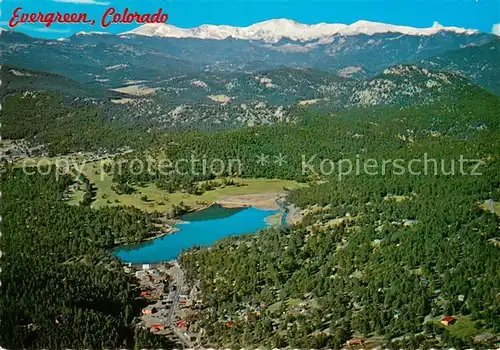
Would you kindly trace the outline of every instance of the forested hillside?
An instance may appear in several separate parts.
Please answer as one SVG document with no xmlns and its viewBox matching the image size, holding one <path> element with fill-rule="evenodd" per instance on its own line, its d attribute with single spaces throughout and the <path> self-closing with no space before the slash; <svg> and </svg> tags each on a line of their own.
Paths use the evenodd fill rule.
<svg viewBox="0 0 500 350">
<path fill-rule="evenodd" d="M 204 300 L 203 323 L 207 330 L 205 343 L 232 348 L 250 344 L 254 346 L 307 348 L 340 347 L 350 338 L 375 339 L 387 345 L 411 348 L 431 345 L 436 337 L 442 337 L 444 345 L 459 347 L 473 344 L 473 335 L 483 332 L 497 335 L 500 331 L 498 300 L 500 281 L 497 269 L 500 252 L 497 247 L 500 219 L 479 207 L 487 199 L 500 201 L 500 164 L 496 150 L 500 144 L 499 126 L 495 113 L 499 107 L 497 97 L 487 97 L 440 106 L 380 112 L 361 111 L 348 121 L 337 115 L 310 118 L 305 124 L 307 128 L 279 135 L 278 129 L 262 149 L 272 152 L 286 152 L 290 160 L 298 150 L 320 154 L 318 158 L 355 157 L 359 153 L 362 159 L 421 159 L 424 153 L 431 159 L 438 159 L 436 176 L 432 161 L 427 175 L 394 174 L 391 167 L 385 175 L 352 174 L 339 180 L 335 175 L 323 177 L 328 182 L 292 192 L 288 200 L 309 211 L 301 225 L 284 230 L 267 230 L 254 235 L 224 240 L 210 249 L 193 250 L 182 259 L 193 280 L 201 280 Z M 484 160 L 480 176 L 461 175 L 458 168 L 459 157 Z M 463 334 L 440 326 L 441 317 L 452 316 L 472 325 Z M 238 143 L 243 150 L 251 145 L 241 136 Z M 284 176 L 282 167 L 267 176 Z M 454 175 L 450 175 L 453 158 L 456 162 Z M 257 140 L 266 132 L 259 130 Z M 318 134 L 306 137 L 314 129 Z"/>
<path fill-rule="evenodd" d="M 31 92 L 41 91 L 57 93 L 74 97 L 81 99 L 103 99 L 106 97 L 120 97 L 119 93 L 109 91 L 105 88 L 95 83 L 82 84 L 63 76 L 47 72 L 31 70 L 7 65 L 0 66 L 0 76 L 2 80 L 1 97 L 16 93 L 23 93 L 27 91 L 33 91 Z"/>
<path fill-rule="evenodd" d="M 24 139 L 34 146 L 42 146 L 50 155 L 81 151 L 104 151 L 113 152 L 124 147 L 145 149 L 156 142 L 169 130 L 175 139 L 175 132 L 190 130 L 200 132 L 238 129 L 245 126 L 294 125 L 301 122 L 301 113 L 306 108 L 343 115 L 356 123 L 356 115 L 359 109 L 368 108 L 375 111 L 387 107 L 391 108 L 419 106 L 419 110 L 433 111 L 434 106 L 449 105 L 450 98 L 464 101 L 489 94 L 458 75 L 431 71 L 413 66 L 398 65 L 390 68 L 374 78 L 356 82 L 336 77 L 328 73 L 309 70 L 280 69 L 256 74 L 203 74 L 206 81 L 198 80 L 203 76 L 193 75 L 174 77 L 159 85 L 155 85 L 155 94 L 145 96 L 128 96 L 115 91 L 98 89 L 94 92 L 99 98 L 81 97 L 92 87 L 71 81 L 61 76 L 41 72 L 1 68 L 8 82 L 3 105 L 4 138 L 14 140 Z M 374 119 L 385 115 L 377 112 Z"/>
<path fill-rule="evenodd" d="M 460 74 L 477 84 L 497 94 L 500 94 L 500 87 L 498 82 L 500 79 L 500 38 L 498 38 L 482 45 L 474 45 L 468 46 L 459 50 L 454 50 L 438 56 L 421 61 L 420 64 L 431 69 L 453 72 Z"/>
<path fill-rule="evenodd" d="M 132 146 L 137 147 L 146 147 L 154 141 L 156 132 L 147 133 L 147 128 L 138 121 L 132 122 L 123 115 L 119 107 L 114 106 L 110 109 L 107 105 L 99 102 L 72 98 L 65 95 L 39 92 L 28 92 L 23 94 L 15 94 L 8 97 L 3 101 L 3 124 L 5 128 L 2 138 L 12 140 L 26 140 L 33 146 L 42 146 L 48 154 L 53 155 L 81 151 L 107 151 L 112 152 L 124 147 Z"/>
<path fill-rule="evenodd" d="M 1 243 L 2 251 L 2 287 L 0 291 L 0 342 L 4 347 L 13 349 L 20 348 L 84 348 L 151 347 L 156 348 L 170 346 L 159 338 L 152 338 L 150 334 L 135 331 L 133 320 L 144 305 L 133 277 L 125 273 L 119 261 L 111 257 L 109 249 L 119 242 L 138 242 L 151 235 L 152 219 L 135 208 L 110 208 L 97 211 L 85 206 L 70 206 L 62 201 L 64 193 L 73 180 L 70 176 L 57 177 L 55 170 L 45 169 L 46 175 L 24 173 L 21 169 L 7 169 L 0 177 L 2 193 L 0 209 L 3 217 Z"/>
<path fill-rule="evenodd" d="M 257 177 L 290 179 L 302 182 L 325 180 L 325 176 L 318 175 L 320 163 L 325 159 L 335 162 L 344 159 L 356 160 L 358 154 L 361 160 L 373 157 L 392 159 L 396 157 L 405 158 L 414 152 L 421 156 L 429 149 L 441 153 L 474 137 L 474 149 L 481 154 L 493 152 L 486 135 L 495 135 L 500 126 L 496 113 L 499 107 L 499 98 L 482 90 L 463 97 L 460 101 L 451 101 L 421 107 L 356 109 L 348 112 L 327 114 L 302 108 L 293 111 L 298 123 L 261 127 L 247 128 L 226 132 L 214 133 L 190 132 L 165 134 L 150 149 L 129 154 L 121 158 L 120 175 L 115 176 L 116 182 L 139 184 L 154 181 L 161 187 L 173 182 L 178 187 L 180 178 L 174 174 L 161 175 L 161 160 L 167 159 L 173 162 L 182 159 L 205 159 L 208 164 L 215 159 L 227 160 L 238 159 L 242 166 L 238 174 L 243 177 Z M 152 173 L 137 172 L 134 166 L 126 166 L 135 159 L 140 159 L 144 164 L 148 163 Z M 185 185 L 206 179 L 203 175 L 181 176 Z M 302 162 L 314 164 L 316 172 L 304 171 Z M 283 154 L 286 161 L 282 164 L 274 164 L 273 157 Z M 269 163 L 264 166 L 258 161 L 261 154 L 267 155 Z M 203 165 L 200 160 L 194 169 L 201 173 Z M 190 169 L 190 164 L 184 164 L 183 170 Z M 235 175 L 229 171 L 223 175 Z M 434 145 L 440 145 L 435 150 Z"/>
</svg>

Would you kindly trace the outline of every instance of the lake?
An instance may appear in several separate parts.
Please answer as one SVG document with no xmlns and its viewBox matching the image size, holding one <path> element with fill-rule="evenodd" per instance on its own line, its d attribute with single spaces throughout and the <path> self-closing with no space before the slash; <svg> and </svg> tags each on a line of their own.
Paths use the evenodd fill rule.
<svg viewBox="0 0 500 350">
<path fill-rule="evenodd" d="M 124 263 L 154 263 L 176 259 L 181 252 L 195 246 L 208 246 L 223 238 L 248 233 L 254 233 L 269 226 L 265 219 L 280 212 L 276 210 L 261 210 L 254 208 L 248 208 L 228 209 L 217 206 L 213 206 L 205 210 L 184 215 L 181 219 L 186 221 L 175 226 L 180 230 L 180 231 L 137 245 L 125 246 L 115 251 L 114 255 L 118 256 Z"/>
</svg>

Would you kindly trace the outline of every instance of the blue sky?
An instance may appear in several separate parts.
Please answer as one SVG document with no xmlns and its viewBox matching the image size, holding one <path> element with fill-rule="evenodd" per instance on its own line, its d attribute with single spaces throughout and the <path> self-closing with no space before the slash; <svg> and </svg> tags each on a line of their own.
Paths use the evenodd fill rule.
<svg viewBox="0 0 500 350">
<path fill-rule="evenodd" d="M 2 12 L 0 27 L 7 28 L 7 23 L 16 7 L 22 7 L 24 12 L 87 12 L 90 19 L 96 19 L 96 26 L 55 24 L 45 30 L 41 24 L 23 24 L 15 29 L 36 37 L 54 38 L 65 37 L 82 30 L 87 31 L 105 31 L 99 26 L 100 19 L 107 8 L 112 6 L 121 11 L 126 7 L 133 11 L 144 13 L 154 13 L 160 8 L 169 15 L 169 23 L 181 27 L 191 27 L 203 24 L 224 24 L 242 26 L 273 18 L 289 18 L 303 23 L 312 24 L 321 22 L 349 24 L 361 19 L 365 20 L 420 27 L 429 27 L 436 21 L 446 26 L 456 26 L 476 29 L 491 33 L 493 25 L 500 22 L 500 0 L 362 0 L 341 1 L 333 0 L 245 0 L 110 0 L 3 0 L 0 4 Z M 114 34 L 135 28 L 137 24 L 130 25 L 113 25 L 105 30 Z M 82 2 L 97 2 L 100 4 L 91 4 Z"/>
</svg>

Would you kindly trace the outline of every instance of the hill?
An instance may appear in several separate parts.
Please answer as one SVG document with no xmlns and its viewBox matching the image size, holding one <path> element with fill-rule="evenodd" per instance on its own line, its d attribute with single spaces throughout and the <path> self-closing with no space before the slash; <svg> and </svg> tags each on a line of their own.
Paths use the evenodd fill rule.
<svg viewBox="0 0 500 350">
<path fill-rule="evenodd" d="M 421 61 L 420 64 L 431 69 L 449 72 L 454 72 L 460 74 L 469 79 L 473 82 L 499 95 L 500 95 L 500 39 L 497 39 L 482 45 L 473 45 L 441 55 Z"/>
<path fill-rule="evenodd" d="M 290 122 L 295 122 L 291 110 L 298 107 L 309 107 L 332 111 L 339 111 L 362 107 L 423 105 L 472 93 L 479 89 L 457 74 L 437 72 L 410 65 L 398 65 L 387 69 L 375 77 L 362 80 L 340 78 L 336 74 L 308 69 L 283 68 L 255 73 L 224 73 L 208 72 L 193 74 L 182 74 L 160 82 L 143 84 L 155 90 L 154 94 L 135 99 L 133 103 L 123 105 L 130 113 L 138 116 L 147 112 L 152 119 L 161 127 L 184 129 L 196 126 L 208 129 L 219 129 Z"/>
<path fill-rule="evenodd" d="M 387 69 L 377 76 L 363 80 L 346 79 L 331 73 L 307 69 L 283 68 L 255 73 L 206 72 L 181 74 L 159 81 L 146 81 L 131 83 L 115 89 L 108 89 L 95 83 L 82 84 L 55 74 L 5 66 L 1 69 L 7 86 L 3 93 L 12 96 L 6 100 L 4 112 L 13 117 L 5 120 L 7 126 L 11 120 L 16 124 L 17 116 L 13 101 L 19 101 L 31 105 L 35 102 L 45 106 L 42 110 L 54 110 L 53 101 L 62 98 L 65 102 L 64 113 L 70 113 L 76 108 L 97 113 L 91 118 L 106 123 L 111 122 L 129 128 L 135 126 L 157 130 L 179 131 L 184 130 L 228 130 L 248 126 L 268 125 L 297 122 L 296 109 L 309 108 L 332 112 L 371 107 L 400 107 L 432 104 L 484 93 L 478 88 L 457 74 L 432 71 L 412 65 L 399 65 Z M 25 92 L 41 92 L 53 94 L 56 99 L 32 96 L 28 99 L 18 98 Z M 36 122 L 25 130 L 30 130 L 40 123 Z M 12 130 L 19 129 L 12 124 Z M 72 120 L 79 125 L 79 120 Z"/>
<path fill-rule="evenodd" d="M 288 200 L 301 208 L 306 217 L 302 223 L 286 229 L 266 230 L 256 234 L 226 239 L 207 249 L 193 249 L 181 258 L 192 284 L 200 283 L 203 305 L 196 326 L 205 328 L 202 344 L 232 348 L 244 346 L 278 348 L 342 348 L 351 339 L 360 339 L 368 346 L 415 348 L 440 345 L 444 347 L 493 346 L 475 343 L 475 335 L 486 333 L 495 338 L 500 332 L 497 320 L 500 280 L 494 272 L 500 254 L 497 246 L 499 218 L 481 209 L 478 204 L 491 197 L 496 201 L 500 195 L 497 177 L 500 167 L 495 151 L 500 141 L 498 118 L 499 98 L 487 94 L 418 108 L 360 110 L 324 116 L 313 114 L 296 126 L 244 130 L 208 138 L 201 136 L 183 139 L 190 152 L 209 155 L 209 159 L 224 157 L 227 150 L 236 151 L 245 165 L 245 176 L 291 177 L 300 180 L 304 170 L 303 155 L 313 171 L 306 172 L 310 179 L 319 179 L 325 182 L 292 192 Z M 479 176 L 462 175 L 458 169 L 459 158 L 483 160 Z M 252 158 L 260 154 L 283 154 L 287 161 L 285 165 L 260 165 Z M 446 316 L 453 316 L 457 323 L 449 328 L 439 322 Z M 397 170 L 394 158 L 404 163 L 405 171 Z M 420 164 L 408 172 L 407 163 L 413 160 Z M 384 160 L 392 164 L 382 171 Z M 366 170 L 369 163 L 377 166 Z"/>
<path fill-rule="evenodd" d="M 104 87 L 94 83 L 82 84 L 63 76 L 57 74 L 29 69 L 15 67 L 8 65 L 2 65 L 0 69 L 0 75 L 2 83 L 1 97 L 22 92 L 49 92 L 87 99 L 94 99 L 119 98 L 121 94 L 110 91 Z"/>
</svg>

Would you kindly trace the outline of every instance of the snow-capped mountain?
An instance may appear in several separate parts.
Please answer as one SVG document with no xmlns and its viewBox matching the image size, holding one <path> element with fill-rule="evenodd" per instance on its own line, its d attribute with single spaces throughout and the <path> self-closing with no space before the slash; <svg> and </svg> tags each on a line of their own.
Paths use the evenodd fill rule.
<svg viewBox="0 0 500 350">
<path fill-rule="evenodd" d="M 274 19 L 251 25 L 247 27 L 236 27 L 224 25 L 203 25 L 194 28 L 186 29 L 167 24 L 147 24 L 130 31 L 120 34 L 125 35 L 132 34 L 146 36 L 153 36 L 171 38 L 191 38 L 221 40 L 230 38 L 245 40 L 260 40 L 273 43 L 285 38 L 303 42 L 327 38 L 333 36 L 340 35 L 349 36 L 362 34 L 369 35 L 388 33 L 398 33 L 403 35 L 420 36 L 431 36 L 443 31 L 466 35 L 477 34 L 477 30 L 454 27 L 445 27 L 436 22 L 430 28 L 418 28 L 365 21 L 359 21 L 350 25 L 321 23 L 312 25 L 303 24 L 287 19 Z"/>
</svg>

